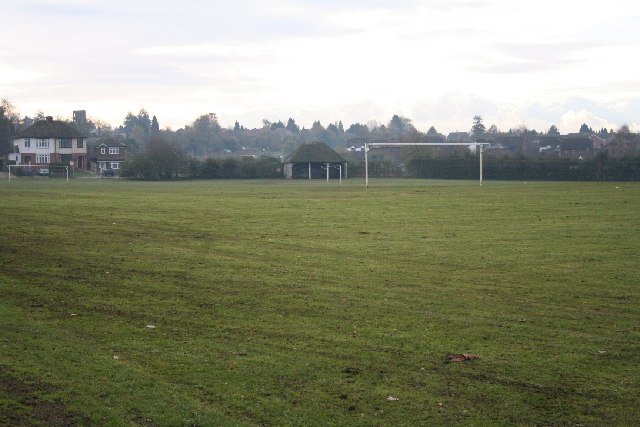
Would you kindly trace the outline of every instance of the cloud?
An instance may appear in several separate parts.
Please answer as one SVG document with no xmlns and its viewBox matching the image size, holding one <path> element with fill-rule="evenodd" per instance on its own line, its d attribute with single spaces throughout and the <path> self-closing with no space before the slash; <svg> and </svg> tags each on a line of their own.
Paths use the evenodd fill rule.
<svg viewBox="0 0 640 427">
<path fill-rule="evenodd" d="M 582 124 L 586 124 L 596 130 L 603 128 L 614 129 L 616 125 L 603 118 L 596 115 L 592 112 L 585 109 L 577 110 L 570 110 L 560 116 L 558 128 L 565 132 L 578 132 Z"/>
<path fill-rule="evenodd" d="M 492 46 L 493 54 L 498 57 L 488 64 L 478 64 L 471 68 L 479 72 L 498 73 L 535 73 L 585 64 L 589 61 L 581 53 L 597 48 L 606 47 L 607 43 L 563 42 L 557 43 L 499 43 Z"/>
<path fill-rule="evenodd" d="M 495 114 L 498 110 L 497 106 L 489 100 L 470 94 L 460 94 L 452 93 L 440 97 L 432 102 L 425 102 L 417 104 L 413 111 L 414 119 L 423 122 L 427 120 L 436 121 L 452 117 L 463 118 L 471 122 L 472 116 L 479 115 L 483 116 Z"/>
<path fill-rule="evenodd" d="M 145 56 L 159 56 L 181 58 L 213 58 L 236 59 L 249 60 L 266 59 L 274 53 L 266 50 L 264 45 L 260 44 L 224 44 L 209 42 L 184 45 L 171 45 L 153 46 L 142 48 L 135 52 Z"/>
<path fill-rule="evenodd" d="M 110 2 L 96 2 L 76 0 L 23 0 L 21 1 L 9 1 L 7 5 L 13 13 L 20 13 L 31 14 L 32 18 L 39 20 L 43 17 L 58 19 L 81 18 L 99 17 L 104 18 L 106 14 L 112 9 L 108 4 Z"/>
<path fill-rule="evenodd" d="M 19 84 L 24 84 L 29 81 L 41 78 L 47 74 L 37 71 L 31 71 L 4 66 L 0 64 L 0 89 L 5 86 L 9 86 Z"/>
<path fill-rule="evenodd" d="M 550 125 L 555 124 L 562 133 L 578 132 L 580 126 L 584 123 L 597 130 L 601 128 L 616 129 L 623 124 L 628 124 L 631 129 L 638 129 L 638 123 L 637 119 L 640 115 L 640 98 L 618 99 L 604 102 L 585 97 L 575 96 L 556 102 L 549 103 L 535 102 L 518 109 L 514 112 L 528 127 L 540 131 L 546 131 Z"/>
<path fill-rule="evenodd" d="M 640 81 L 637 77 L 640 15 L 640 4 L 635 0 L 611 0 L 606 4 L 545 1 L 522 3 L 504 0 L 399 0 L 282 0 L 190 1 L 158 0 L 154 2 L 130 0 L 7 0 L 0 21 L 0 96 L 9 97 L 14 104 L 42 109 L 53 115 L 66 114 L 68 107 L 105 109 L 88 113 L 116 117 L 141 107 L 163 115 L 161 122 L 179 128 L 203 112 L 216 111 L 222 119 L 242 119 L 245 126 L 259 126 L 262 118 L 283 119 L 293 116 L 304 126 L 316 120 L 349 122 L 388 121 L 394 113 L 409 117 L 421 129 L 435 124 L 439 131 L 467 130 L 475 114 L 503 129 L 524 124 L 542 130 L 553 124 L 572 130 L 573 122 L 583 119 L 614 125 L 639 121 Z"/>
</svg>

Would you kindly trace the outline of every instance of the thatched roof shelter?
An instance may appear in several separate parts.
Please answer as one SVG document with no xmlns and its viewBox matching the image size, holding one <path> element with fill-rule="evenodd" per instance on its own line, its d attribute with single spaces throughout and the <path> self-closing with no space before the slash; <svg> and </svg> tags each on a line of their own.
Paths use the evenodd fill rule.
<svg viewBox="0 0 640 427">
<path fill-rule="evenodd" d="M 309 142 L 301 145 L 284 160 L 284 169 L 285 177 L 289 179 L 323 179 L 347 177 L 347 161 L 340 155 L 327 145 L 321 142 Z"/>
</svg>

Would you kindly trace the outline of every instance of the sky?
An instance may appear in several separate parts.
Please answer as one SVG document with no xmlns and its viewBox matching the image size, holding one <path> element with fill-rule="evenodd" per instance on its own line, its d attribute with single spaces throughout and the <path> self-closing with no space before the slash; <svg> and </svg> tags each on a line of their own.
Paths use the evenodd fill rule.
<svg viewBox="0 0 640 427">
<path fill-rule="evenodd" d="M 394 114 L 409 118 L 417 129 L 425 132 L 433 125 L 439 132 L 470 131 L 474 115 L 481 115 L 486 128 L 494 124 L 502 131 L 520 127 L 545 131 L 555 124 L 562 133 L 577 132 L 582 122 L 597 130 L 628 125 L 632 131 L 640 132 L 640 2 L 636 0 L 540 0 L 523 2 L 510 0 L 300 0 L 169 1 L 165 0 L 3 0 L 0 17 L 0 98 L 8 99 L 22 115 L 44 114 L 70 119 L 74 110 L 86 110 L 88 117 L 119 126 L 128 112 L 136 113 L 143 108 L 157 117 L 161 127 L 176 130 L 190 124 L 201 114 L 216 113 L 223 127 L 232 127 L 236 120 L 246 128 L 261 127 L 263 119 L 286 122 L 289 117 L 308 129 L 316 119 L 325 125 L 342 120 L 346 129 L 351 123 L 386 124 Z"/>
</svg>

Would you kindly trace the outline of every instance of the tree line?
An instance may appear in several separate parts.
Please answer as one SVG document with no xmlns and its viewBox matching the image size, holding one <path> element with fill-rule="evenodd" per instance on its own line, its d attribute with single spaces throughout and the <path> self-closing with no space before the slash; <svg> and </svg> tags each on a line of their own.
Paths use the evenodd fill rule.
<svg viewBox="0 0 640 427">
<path fill-rule="evenodd" d="M 408 118 L 396 114 L 387 122 L 353 123 L 347 126 L 338 120 L 325 126 L 317 119 L 310 128 L 301 127 L 292 117 L 275 121 L 264 119 L 261 127 L 248 128 L 236 121 L 232 127 L 222 127 L 215 113 L 202 114 L 179 130 L 163 129 L 157 117 L 142 108 L 138 113 L 128 112 L 120 125 L 114 127 L 98 119 L 90 119 L 80 122 L 69 122 L 84 134 L 98 138 L 110 137 L 122 140 L 127 146 L 129 155 L 121 172 L 126 176 L 150 179 L 169 179 L 177 177 L 214 178 L 274 177 L 279 173 L 279 161 L 304 142 L 315 141 L 323 142 L 350 158 L 350 176 L 360 175 L 361 153 L 347 153 L 347 147 L 359 148 L 365 141 L 391 141 L 403 143 L 437 142 L 508 141 L 510 151 L 487 152 L 486 168 L 496 177 L 534 175 L 542 179 L 552 179 L 556 176 L 571 176 L 558 172 L 566 165 L 557 156 L 539 153 L 537 147 L 527 151 L 533 141 L 557 141 L 561 136 L 557 126 L 553 125 L 544 133 L 522 126 L 502 132 L 493 124 L 486 128 L 481 115 L 474 116 L 468 131 L 443 135 L 433 125 L 425 132 L 419 131 Z M 381 150 L 370 155 L 375 176 L 462 177 L 464 173 L 454 173 L 462 162 L 453 159 L 464 159 L 471 155 L 466 148 L 422 147 L 409 146 L 393 152 Z M 599 162 L 612 164 L 616 159 L 640 157 L 640 137 L 625 124 L 616 131 L 604 128 L 595 130 L 583 123 L 575 134 L 586 137 L 595 136 L 607 141 L 606 157 Z M 4 98 L 0 107 L 0 155 L 10 152 L 13 135 L 44 117 L 40 112 L 33 117 L 21 116 L 10 102 Z M 539 167 L 543 163 L 549 165 L 546 172 L 535 173 L 525 165 Z M 595 179 L 609 179 L 610 173 L 597 172 Z M 278 162 L 262 161 L 262 157 L 275 158 Z M 628 168 L 620 167 L 632 175 Z M 593 152 L 593 157 L 602 153 Z"/>
<path fill-rule="evenodd" d="M 301 143 L 311 141 L 321 141 L 338 150 L 366 140 L 393 140 L 399 142 L 422 142 L 455 141 L 464 142 L 471 139 L 493 139 L 499 136 L 510 136 L 524 141 L 544 136 L 560 136 L 557 126 L 553 125 L 544 133 L 522 126 L 502 132 L 493 124 L 486 128 L 480 115 L 474 116 L 469 131 L 446 134 L 439 133 L 433 125 L 425 132 L 419 131 L 408 118 L 395 114 L 387 123 L 380 123 L 372 120 L 367 123 L 354 123 L 346 126 L 339 120 L 325 126 L 317 119 L 310 128 L 301 127 L 292 117 L 275 121 L 264 119 L 260 128 L 248 128 L 236 121 L 232 127 L 224 128 L 215 113 L 202 114 L 184 127 L 174 131 L 168 128 L 162 129 L 158 118 L 142 108 L 138 113 L 128 112 L 119 126 L 114 127 L 99 119 L 88 119 L 82 122 L 70 122 L 82 133 L 88 136 L 113 136 L 123 139 L 130 153 L 140 152 L 151 139 L 159 137 L 175 145 L 187 155 L 199 157 L 232 154 L 270 155 L 283 156 L 293 151 Z M 21 116 L 10 102 L 4 98 L 0 107 L 0 147 L 10 145 L 11 136 L 34 123 L 45 118 L 44 113 L 40 112 L 33 116 Z M 594 130 L 584 123 L 576 134 L 597 136 L 607 138 L 616 132 L 605 128 Z M 622 125 L 618 132 L 629 133 L 628 126 Z"/>
<path fill-rule="evenodd" d="M 130 156 L 123 164 L 120 174 L 122 178 L 151 180 L 192 179 L 253 179 L 280 178 L 282 174 L 282 164 L 280 160 L 269 156 L 255 157 L 251 156 L 233 157 L 218 157 L 212 156 L 201 158 L 186 155 L 173 144 L 168 142 L 160 137 L 154 137 L 145 146 L 143 150 Z"/>
</svg>

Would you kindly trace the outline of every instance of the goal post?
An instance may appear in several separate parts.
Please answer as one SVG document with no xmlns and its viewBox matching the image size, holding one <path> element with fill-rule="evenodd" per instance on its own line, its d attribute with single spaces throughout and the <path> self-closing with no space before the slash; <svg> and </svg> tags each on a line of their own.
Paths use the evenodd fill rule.
<svg viewBox="0 0 640 427">
<path fill-rule="evenodd" d="M 49 165 L 50 173 L 49 175 L 51 176 L 51 169 L 64 169 L 65 171 L 66 181 L 68 184 L 69 180 L 69 166 L 63 165 Z"/>
<path fill-rule="evenodd" d="M 65 169 L 66 173 L 66 182 L 69 182 L 69 166 L 61 166 L 57 165 L 53 166 L 49 165 L 20 164 L 20 165 L 7 165 L 8 171 L 8 178 L 9 182 L 11 182 L 12 168 L 25 168 L 30 172 L 29 175 L 33 175 L 34 171 L 38 171 L 35 173 L 40 173 L 40 170 L 46 169 L 50 175 L 49 169 L 56 168 Z"/>
<path fill-rule="evenodd" d="M 479 185 L 482 186 L 483 178 L 483 146 L 488 145 L 490 143 L 483 142 L 461 143 L 388 143 L 380 142 L 380 143 L 364 142 L 365 166 L 365 187 L 369 188 L 368 159 L 368 152 L 370 147 L 394 147 L 417 146 L 456 146 L 477 147 L 479 150 Z"/>
<path fill-rule="evenodd" d="M 13 165 L 9 164 L 11 165 L 7 165 L 8 171 L 8 177 L 9 183 L 11 180 L 12 172 L 12 168 L 16 168 L 18 169 L 23 168 L 27 171 L 26 174 L 30 176 L 34 173 L 34 170 L 38 170 L 39 172 L 40 166 L 29 164 L 19 164 Z"/>
</svg>

